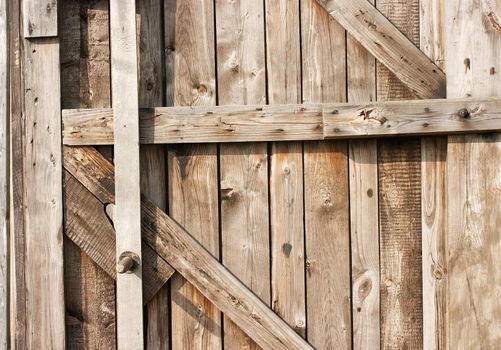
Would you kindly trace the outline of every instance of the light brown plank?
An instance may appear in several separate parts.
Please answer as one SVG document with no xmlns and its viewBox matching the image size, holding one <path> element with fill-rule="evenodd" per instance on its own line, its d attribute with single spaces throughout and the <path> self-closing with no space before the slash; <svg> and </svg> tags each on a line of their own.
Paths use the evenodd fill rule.
<svg viewBox="0 0 501 350">
<path fill-rule="evenodd" d="M 109 32 L 108 1 L 102 0 L 95 2 L 91 0 L 82 1 L 74 0 L 58 3 L 61 22 L 59 27 L 61 70 L 61 104 L 63 108 L 100 107 L 110 107 Z M 64 242 L 65 258 L 65 296 L 67 348 L 99 347 L 101 349 L 116 349 L 115 296 L 115 281 L 76 245 L 66 238 Z M 96 284 L 84 279 L 90 276 L 95 278 Z M 67 219 L 65 225 L 65 235 L 68 233 Z M 114 260 L 114 246 L 110 256 Z M 65 196 L 65 211 L 68 204 Z"/>
<path fill-rule="evenodd" d="M 423 339 L 422 318 L 422 283 L 421 234 L 421 152 L 420 139 L 399 138 L 390 140 L 378 141 L 379 204 L 380 224 L 381 311 L 381 348 L 421 348 Z M 404 2 L 397 0 L 380 0 L 376 2 L 379 10 L 413 42 L 419 43 L 419 1 L 415 0 Z M 406 86 L 389 70 L 377 63 L 377 101 L 400 100 L 414 99 L 415 93 Z"/>
<path fill-rule="evenodd" d="M 210 300 L 264 349 L 313 349 L 251 291 L 225 267 L 187 231 L 148 200 L 142 199 L 143 229 L 142 233 L 148 245 L 154 250 Z M 65 165 L 70 173 L 83 185 L 103 203 L 114 203 L 114 167 L 92 148 L 77 148 L 74 154 L 65 152 Z"/>
<path fill-rule="evenodd" d="M 418 95 L 422 98 L 430 98 L 440 96 L 445 96 L 445 74 L 403 34 L 397 27 L 380 12 L 369 1 L 363 0 L 317 0 L 338 22 L 374 56 L 387 67 L 404 83 Z"/>
<path fill-rule="evenodd" d="M 58 39 L 51 39 L 24 40 L 24 98 L 25 104 L 24 171 L 24 208 L 26 234 L 24 262 L 26 295 L 24 300 L 26 316 L 26 348 L 42 348 L 65 349 L 65 332 L 63 266 L 63 236 L 62 181 L 60 105 L 59 48 Z"/>
<path fill-rule="evenodd" d="M 222 263 L 257 295 L 266 304 L 270 305 L 270 250 L 268 188 L 268 159 L 266 143 L 237 143 L 220 145 L 221 248 Z M 257 104 L 266 102 L 266 83 L 264 27 L 264 3 L 250 0 L 242 0 L 231 2 L 217 0 L 216 5 L 216 31 L 218 74 L 218 101 L 219 105 Z M 259 349 L 255 342 L 234 324 L 226 315 L 224 321 L 224 349 Z"/>
<path fill-rule="evenodd" d="M 0 167 L 2 170 L 0 172 L 0 348 L 6 349 L 9 341 L 9 322 L 8 303 L 9 281 L 8 249 L 9 245 L 8 240 L 9 235 L 8 226 L 8 207 L 9 191 L 8 186 L 9 172 L 8 170 L 10 166 L 7 156 L 7 149 L 9 137 L 8 123 L 9 107 L 9 92 L 8 69 L 9 50 L 7 12 L 7 1 L 1 1 L 0 4 Z"/>
<path fill-rule="evenodd" d="M 430 349 L 445 349 L 445 319 L 444 315 L 446 306 L 445 293 L 446 289 L 445 270 L 445 240 L 447 229 L 446 216 L 447 218 L 446 197 L 447 190 L 446 177 L 447 140 L 444 135 L 443 137 L 422 137 L 421 142 L 421 150 L 422 216 L 423 315 L 423 348 Z M 420 0 L 420 46 L 423 52 L 443 70 L 445 61 L 445 40 L 444 15 L 445 3 L 440 0 Z"/>
<path fill-rule="evenodd" d="M 303 183 L 303 165 L 302 142 L 280 143 L 276 142 L 272 144 L 270 158 L 270 201 L 271 249 L 272 309 L 302 336 L 306 336 L 306 308 L 305 273 Z M 266 40 L 268 84 L 268 100 L 269 104 L 286 103 L 299 103 L 301 98 L 300 17 L 299 0 L 266 0 L 265 5 Z"/>
<path fill-rule="evenodd" d="M 498 203 L 500 190 L 501 176 L 499 172 L 501 139 L 499 134 L 455 136 L 448 137 L 447 166 L 447 230 L 446 247 L 447 265 L 446 310 L 445 315 L 447 348 L 496 348 L 501 340 L 501 305 L 497 302 L 499 298 L 501 275 L 499 267 L 501 262 L 498 252 L 500 248 L 499 232 L 500 212 Z M 446 6 L 444 24 L 446 32 L 446 68 L 450 78 L 448 82 L 448 97 L 500 97 L 499 74 L 501 67 L 501 44 L 500 27 L 501 1 L 454 1 Z"/>
<path fill-rule="evenodd" d="M 168 69 L 171 73 L 167 78 L 167 101 L 172 95 L 174 106 L 213 106 L 216 102 L 215 78 L 214 25 L 214 2 L 210 0 L 188 0 L 186 1 L 169 1 L 164 5 L 166 18 L 172 22 L 165 21 L 167 42 L 173 57 L 166 57 Z M 171 217 L 187 228 L 196 239 L 215 257 L 219 257 L 218 182 L 217 169 L 217 145 L 185 145 L 168 148 L 169 210 Z M 193 286 L 182 277 L 178 275 L 171 280 L 172 334 L 172 349 L 218 349 L 222 348 L 221 327 L 221 312 Z"/>
<path fill-rule="evenodd" d="M 58 11 L 57 6 L 57 0 L 27 0 L 23 2 L 23 18 L 24 38 L 55 37 L 58 35 L 58 19 L 57 15 Z"/>
<path fill-rule="evenodd" d="M 114 131 L 115 147 L 114 152 L 116 168 L 116 210 L 114 214 L 114 220 L 116 232 L 116 260 L 118 264 L 121 253 L 132 252 L 140 259 L 137 267 L 130 273 L 117 274 L 117 294 L 116 298 L 117 312 L 117 349 L 136 348 L 144 348 L 143 329 L 142 274 L 140 192 L 139 128 L 137 39 L 136 22 L 136 8 L 134 0 L 110 0 L 110 31 L 111 53 L 112 101 L 115 120 Z"/>
<path fill-rule="evenodd" d="M 353 349 L 370 349 L 379 350 L 380 346 L 380 278 L 379 247 L 378 188 L 377 163 L 377 143 L 375 139 L 368 140 L 349 140 L 350 211 L 351 256 L 353 337 Z M 376 62 L 374 57 L 357 41 L 348 33 L 347 38 L 347 82 L 348 102 L 353 103 L 373 102 L 376 98 Z"/>
<path fill-rule="evenodd" d="M 254 105 L 248 106 L 240 105 L 238 106 L 199 107 L 171 107 L 157 108 L 147 111 L 143 111 L 140 116 L 140 142 L 144 144 L 157 143 L 200 143 L 265 141 L 272 140 L 282 141 L 299 140 L 316 140 L 322 138 L 322 111 L 320 105 L 281 105 L 277 106 L 261 105 Z M 113 111 L 109 109 L 84 110 L 67 110 L 63 111 L 64 129 L 64 143 L 70 145 L 105 145 L 113 143 Z"/>
<path fill-rule="evenodd" d="M 348 163 L 346 141 L 330 141 L 326 142 L 308 142 L 304 144 L 304 191 L 306 275 L 307 340 L 318 349 L 351 349 L 350 275 L 350 268 L 346 263 L 350 258 L 349 235 Z M 301 11 L 302 53 L 302 86 L 303 102 L 311 103 L 330 102 L 346 102 L 346 50 L 345 31 L 315 0 L 302 0 L 300 4 Z"/>
<path fill-rule="evenodd" d="M 501 130 L 501 101 L 493 99 L 479 99 L 449 100 L 441 99 L 437 100 L 398 101 L 379 103 L 371 103 L 358 105 L 324 105 L 324 135 L 325 139 L 334 138 L 372 137 L 391 136 L 424 135 L 485 132 Z"/>
<path fill-rule="evenodd" d="M 140 23 L 139 86 L 139 108 L 162 106 L 164 98 L 163 52 L 163 17 L 161 0 L 143 0 L 136 3 Z M 165 212 L 167 208 L 166 149 L 164 145 L 144 145 L 140 149 L 141 193 L 149 198 L 157 206 Z M 146 349 L 167 350 L 169 346 L 169 323 L 170 317 L 168 291 L 168 284 L 148 303 L 147 309 Z"/>
<path fill-rule="evenodd" d="M 108 216 L 105 211 L 105 205 L 88 192 L 83 185 L 66 172 L 65 177 L 65 196 L 66 200 L 65 223 L 66 236 L 80 249 L 112 279 L 116 279 L 115 252 L 116 241 L 115 232 Z M 150 301 L 172 275 L 174 271 L 157 253 L 142 243 L 144 265 L 143 274 L 144 279 L 143 286 L 143 299 L 145 303 Z M 93 303 L 101 306 L 94 308 L 108 311 L 113 314 L 112 318 L 103 324 L 110 325 L 110 321 L 114 322 L 114 310 L 106 308 L 113 304 L 105 304 Z M 115 295 L 114 289 L 104 288 L 100 292 Z M 77 156 L 79 152 L 74 153 L 65 152 L 65 158 Z M 89 273 L 82 269 L 83 274 L 94 274 L 97 266 L 93 269 L 89 268 Z M 94 295 L 87 293 L 82 295 L 83 299 L 88 299 Z M 103 342 L 110 341 L 102 334 L 100 338 Z M 105 282 L 105 278 L 98 274 L 96 278 Z M 91 324 L 95 323 L 94 319 L 90 319 L 84 324 Z M 97 341 L 86 335 L 87 341 Z M 76 284 L 82 285 L 86 281 L 82 281 Z M 80 313 L 91 312 L 84 309 Z M 67 165 L 68 169 L 72 169 L 72 165 Z M 84 265 L 80 261 L 77 265 Z M 102 332 L 102 329 L 95 331 Z M 76 302 L 83 303 L 83 301 Z"/>
</svg>

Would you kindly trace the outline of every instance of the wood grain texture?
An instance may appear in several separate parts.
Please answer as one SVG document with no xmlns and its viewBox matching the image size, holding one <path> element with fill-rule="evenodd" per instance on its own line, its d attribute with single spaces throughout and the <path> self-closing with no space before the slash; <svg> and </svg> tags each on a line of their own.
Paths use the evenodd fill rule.
<svg viewBox="0 0 501 350">
<path fill-rule="evenodd" d="M 274 142 L 271 147 L 270 160 L 270 187 L 271 263 L 272 309 L 302 336 L 306 336 L 306 293 L 304 289 L 305 281 L 304 222 L 303 189 L 303 166 L 302 143 L 298 142 L 280 143 Z M 288 103 L 299 103 L 301 99 L 300 11 L 299 0 L 266 0 L 265 7 L 266 40 L 268 85 L 268 100 L 269 104 Z"/>
<path fill-rule="evenodd" d="M 85 1 L 73 0 L 60 2 L 58 7 L 60 22 L 59 26 L 61 71 L 61 107 L 66 108 L 86 108 L 110 107 L 111 101 L 110 91 L 109 40 L 109 16 L 107 0 L 95 1 L 91 0 Z M 96 347 L 100 349 L 116 349 L 115 296 L 115 281 L 91 258 L 95 257 L 87 250 L 82 250 L 66 238 L 64 242 L 65 258 L 65 296 L 67 347 L 74 348 Z M 65 235 L 69 236 L 68 225 L 68 196 L 65 195 Z M 96 280 L 96 284 L 84 279 L 92 275 Z M 115 252 L 113 245 L 110 257 L 114 263 Z M 85 223 L 82 227 L 88 227 Z"/>
<path fill-rule="evenodd" d="M 445 241 L 447 232 L 446 181 L 447 137 L 423 137 L 421 141 L 422 213 L 422 244 L 423 298 L 423 348 L 430 349 L 445 349 L 445 331 L 446 283 L 445 276 L 446 260 Z M 445 36 L 444 19 L 445 3 L 440 0 L 421 0 L 420 5 L 420 46 L 422 51 L 443 70 L 445 62 Z"/>
<path fill-rule="evenodd" d="M 348 168 L 347 141 L 331 141 L 327 142 L 308 142 L 304 144 L 304 197 L 306 276 L 307 340 L 318 349 L 351 349 L 350 275 L 350 268 L 345 262 L 350 260 L 349 233 Z M 301 0 L 302 62 L 302 100 L 307 103 L 346 102 L 346 50 L 345 31 L 315 0 Z"/>
<path fill-rule="evenodd" d="M 154 107 L 163 105 L 164 95 L 164 85 L 163 34 L 164 30 L 163 25 L 162 0 L 144 0 L 136 2 L 140 25 L 139 34 L 139 107 Z M 162 145 L 145 145 L 140 147 L 140 169 L 141 193 L 149 198 L 157 206 L 165 212 L 167 208 L 167 187 L 166 148 Z M 167 350 L 169 345 L 170 337 L 169 332 L 170 316 L 168 291 L 169 285 L 164 285 L 162 289 L 148 304 L 147 308 L 146 349 Z"/>
<path fill-rule="evenodd" d="M 349 140 L 350 218 L 351 252 L 352 302 L 353 334 L 353 349 L 380 349 L 380 269 L 378 201 L 377 142 L 372 140 Z M 358 42 L 347 32 L 347 83 L 348 103 L 368 103 L 376 100 L 376 59 Z"/>
<path fill-rule="evenodd" d="M 423 308 L 422 291 L 421 226 L 421 152 L 420 139 L 411 138 L 378 141 L 378 151 L 380 234 L 381 302 L 381 348 L 421 348 L 423 344 L 422 313 Z M 377 0 L 377 8 L 400 30 L 415 43 L 419 43 L 419 1 Z M 403 99 L 410 100 L 416 95 L 386 68 L 377 63 L 377 100 L 382 101 Z"/>
<path fill-rule="evenodd" d="M 215 76 L 214 11 L 214 2 L 210 0 L 189 0 L 187 1 L 168 1 L 164 6 L 166 35 L 167 61 L 167 101 L 171 95 L 174 106 L 211 106 L 216 104 Z M 169 212 L 172 218 L 190 230 L 191 234 L 215 257 L 219 257 L 219 221 L 218 202 L 217 145 L 185 145 L 168 148 Z M 220 349 L 222 345 L 221 312 L 193 286 L 182 277 L 178 275 L 171 280 L 172 334 L 172 349 Z"/>
<path fill-rule="evenodd" d="M 291 105 L 273 106 L 267 105 L 200 107 L 168 107 L 143 110 L 140 114 L 140 142 L 148 144 L 161 143 L 201 143 L 267 141 L 315 140 L 322 139 L 322 109 L 320 105 Z M 67 110 L 63 111 L 64 129 L 64 143 L 70 145 L 108 145 L 113 143 L 113 111 L 109 109 L 84 109 L 80 110 Z"/>
<path fill-rule="evenodd" d="M 499 325 L 501 321 L 501 308 L 496 301 L 500 292 L 500 282 L 499 232 L 500 212 L 497 203 L 499 197 L 500 177 L 499 171 L 501 138 L 498 134 L 484 135 L 452 136 L 448 138 L 447 165 L 447 228 L 446 247 L 447 265 L 446 314 L 446 349 L 475 347 L 488 349 L 497 347 L 501 338 Z M 499 97 L 501 93 L 498 76 L 501 65 L 501 38 L 500 33 L 501 1 L 462 1 L 452 3 L 445 8 L 446 48 L 446 70 L 451 77 L 448 81 L 448 97 Z"/>
<path fill-rule="evenodd" d="M 9 246 L 9 220 L 8 215 L 9 187 L 9 168 L 10 168 L 7 150 L 8 150 L 9 134 L 8 122 L 9 110 L 9 83 L 8 79 L 9 67 L 9 49 L 8 32 L 7 9 L 7 1 L 0 1 L 0 167 L 2 170 L 0 172 L 0 348 L 6 349 L 9 342 L 9 314 L 8 310 L 9 276 L 8 254 Z"/>
<path fill-rule="evenodd" d="M 266 143 L 236 143 L 220 146 L 221 253 L 222 263 L 257 295 L 266 304 L 270 305 L 270 252 L 268 188 L 268 155 Z M 218 74 L 218 104 L 223 105 L 266 103 L 266 88 L 264 3 L 246 0 L 234 1 L 216 1 L 216 31 Z M 260 349 L 254 341 L 225 316 L 224 321 L 224 348 L 233 349 Z"/>
<path fill-rule="evenodd" d="M 332 105 L 324 104 L 324 135 L 325 139 L 332 138 L 374 137 L 389 136 L 424 135 L 487 132 L 498 131 L 501 127 L 501 101 L 493 99 L 474 99 L 452 100 L 434 100 L 398 101 L 379 103 L 372 103 L 356 105 Z M 465 109 L 467 113 L 464 117 L 462 114 Z"/>
<path fill-rule="evenodd" d="M 116 262 L 123 252 L 132 252 L 137 255 L 140 260 L 137 267 L 130 273 L 117 274 L 117 294 L 116 298 L 117 314 L 117 349 L 144 348 L 143 329 L 142 279 L 141 229 L 140 184 L 138 86 L 138 75 L 136 15 L 135 0 L 122 1 L 118 0 L 110 0 L 110 31 L 111 53 L 112 91 L 112 104 L 116 121 L 114 128 L 115 147 L 114 152 L 116 168 L 116 210 L 114 214 L 114 221 L 116 232 Z"/>
<path fill-rule="evenodd" d="M 112 280 L 116 279 L 115 253 L 116 239 L 113 226 L 105 211 L 105 205 L 88 192 L 70 173 L 66 172 L 65 177 L 65 190 L 66 200 L 65 223 L 66 236 L 94 262 L 98 265 L 93 269 L 89 268 L 90 273 L 81 268 L 81 273 L 88 274 L 93 274 L 98 267 Z M 157 253 L 143 243 L 143 257 L 144 263 L 143 274 L 144 278 L 143 287 L 143 299 L 145 303 L 150 301 L 172 275 L 174 271 Z M 81 152 L 65 152 L 65 161 L 69 162 L 64 166 L 72 172 L 78 165 L 73 164 L 80 159 Z M 102 325 L 106 329 L 114 319 L 114 310 L 108 308 L 115 303 L 93 303 L 99 306 L 89 305 L 96 309 L 106 310 L 113 313 L 113 318 L 107 317 L 108 322 Z M 106 288 L 99 292 L 115 295 L 114 289 Z M 81 298 L 88 299 L 95 296 L 91 293 L 84 293 Z M 93 319 L 84 322 L 85 326 L 98 322 Z M 79 309 L 74 311 L 75 314 L 85 313 L 89 311 Z M 103 341 L 109 341 L 109 336 L 106 340 L 102 333 L 100 337 Z M 88 335 L 93 333 L 89 332 L 83 338 L 87 338 L 94 342 Z M 106 281 L 105 277 L 97 276 L 99 280 Z M 77 262 L 78 267 L 85 264 L 81 262 Z M 74 284 L 80 285 L 86 282 L 82 281 Z M 72 315 L 72 309 L 69 309 L 69 314 Z M 76 303 L 83 303 L 83 301 L 76 301 Z M 74 286 L 70 288 L 79 288 Z M 75 254 L 67 254 L 71 256 Z"/>
<path fill-rule="evenodd" d="M 216 259 L 201 243 L 176 222 L 148 200 L 143 198 L 142 202 L 143 224 L 143 236 L 149 246 L 169 262 L 176 270 L 199 290 L 264 349 L 314 349 L 306 342 L 295 332 L 249 289 Z M 78 161 L 70 161 L 75 166 L 70 171 L 75 178 L 99 199 L 103 203 L 113 203 L 114 196 L 113 165 L 91 148 L 78 148 Z"/>
<path fill-rule="evenodd" d="M 58 35 L 58 31 L 57 0 L 27 0 L 23 2 L 23 22 L 24 38 L 55 37 Z"/>
<path fill-rule="evenodd" d="M 24 162 L 24 208 L 26 235 L 24 257 L 26 294 L 25 299 L 26 324 L 25 347 L 31 349 L 37 348 L 65 349 L 64 285 L 63 260 L 63 223 L 61 143 L 59 59 L 59 43 L 57 39 L 24 40 L 24 88 L 25 111 Z"/>
<path fill-rule="evenodd" d="M 395 26 L 393 20 L 384 16 L 385 12 L 381 13 L 369 2 L 365 0 L 318 0 L 323 7 L 356 39 L 373 55 L 421 98 L 428 98 L 440 96 L 445 96 L 445 74 L 402 33 L 402 29 Z M 379 10 L 386 5 L 377 3 Z M 399 7 L 404 7 L 403 2 L 399 2 Z"/>
</svg>

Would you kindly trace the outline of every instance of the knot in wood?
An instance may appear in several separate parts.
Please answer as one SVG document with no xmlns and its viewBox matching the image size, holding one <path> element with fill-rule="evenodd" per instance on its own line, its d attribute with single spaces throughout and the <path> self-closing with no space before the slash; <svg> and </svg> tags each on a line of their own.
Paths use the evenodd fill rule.
<svg viewBox="0 0 501 350">
<path fill-rule="evenodd" d="M 138 255 L 132 252 L 128 251 L 121 253 L 121 255 L 119 256 L 116 269 L 119 274 L 127 273 L 131 273 L 135 271 L 140 264 L 140 259 Z"/>
</svg>

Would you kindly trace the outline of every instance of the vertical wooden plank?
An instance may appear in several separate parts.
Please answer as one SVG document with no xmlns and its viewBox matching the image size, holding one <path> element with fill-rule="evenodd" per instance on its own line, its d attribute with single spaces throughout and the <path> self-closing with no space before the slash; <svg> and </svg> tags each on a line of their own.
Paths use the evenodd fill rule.
<svg viewBox="0 0 501 350">
<path fill-rule="evenodd" d="M 135 254 L 141 259 L 141 228 L 140 195 L 139 125 L 137 40 L 135 0 L 110 0 L 110 19 L 112 94 L 112 104 L 115 121 L 114 130 L 115 136 L 115 179 L 116 209 L 114 213 L 114 224 L 117 236 L 116 249 L 118 262 L 121 254 L 125 252 L 131 252 Z M 133 348 L 138 349 L 143 347 L 142 265 L 139 261 L 137 266 L 132 273 L 117 273 L 117 349 Z"/>
<path fill-rule="evenodd" d="M 501 134 L 483 135 L 449 136 L 447 156 L 447 226 L 446 251 L 447 260 L 446 319 L 447 349 L 468 348 L 498 348 L 501 337 L 501 306 L 497 301 L 501 292 L 500 248 L 499 229 L 501 218 L 498 202 L 501 188 L 501 174 L 499 170 L 501 159 Z M 501 97 L 498 74 L 501 69 L 501 38 L 500 31 L 501 1 L 452 1 L 445 9 L 446 47 L 446 67 L 448 78 L 448 97 Z"/>
<path fill-rule="evenodd" d="M 380 140 L 378 144 L 380 234 L 381 302 L 381 348 L 422 348 L 422 270 L 421 247 L 421 192 L 420 155 L 421 151 L 420 140 L 411 138 Z M 419 44 L 419 1 L 382 0 L 376 2 L 378 9 L 414 43 Z M 387 68 L 377 64 L 377 100 L 414 99 L 414 93 L 401 83 Z"/>
<path fill-rule="evenodd" d="M 161 0 L 143 0 L 137 2 L 140 26 L 139 85 L 139 107 L 143 108 L 163 106 L 164 92 L 163 82 L 164 78 L 163 65 L 163 39 L 162 4 Z M 161 145 L 145 145 L 140 148 L 141 193 L 147 196 L 156 206 L 167 212 L 166 146 Z M 169 348 L 169 288 L 166 284 L 147 305 L 146 349 L 160 350 Z"/>
<path fill-rule="evenodd" d="M 377 140 L 350 140 L 349 145 L 350 209 L 351 252 L 352 266 L 352 306 L 353 328 L 353 349 L 380 349 L 380 272 L 378 187 L 377 152 Z M 376 59 L 356 41 L 351 35 L 347 34 L 347 81 L 348 101 L 352 103 L 361 102 L 370 102 L 376 100 Z"/>
<path fill-rule="evenodd" d="M 421 141 L 422 205 L 422 250 L 423 292 L 423 349 L 445 349 L 445 280 L 445 238 L 447 230 L 446 181 L 447 137 L 443 137 L 423 137 Z M 420 0 L 420 49 L 442 69 L 444 69 L 445 44 L 444 35 L 444 2 L 440 0 Z"/>
<path fill-rule="evenodd" d="M 306 336 L 305 281 L 303 181 L 303 166 L 302 143 L 298 142 L 272 143 L 270 158 L 270 191 L 271 249 L 272 265 L 271 269 L 272 291 L 272 308 L 302 336 Z M 299 103 L 301 99 L 300 21 L 299 0 L 265 0 L 266 43 L 268 82 L 268 95 L 269 103 Z"/>
<path fill-rule="evenodd" d="M 25 342 L 26 348 L 42 348 L 65 349 L 64 289 L 63 284 L 62 170 L 61 149 L 59 43 L 56 38 L 24 40 L 24 93 L 26 118 L 25 122 L 24 195 L 26 235 L 24 257 L 26 293 L 25 297 L 26 327 Z"/>
<path fill-rule="evenodd" d="M 8 192 L 9 164 L 7 149 L 9 135 L 8 128 L 9 103 L 8 60 L 9 55 L 8 44 L 7 0 L 0 0 L 0 170 L 0 255 L 0 348 L 7 349 L 8 343 L 9 317 L 8 312 L 8 290 L 9 286 L 8 261 L 8 204 L 9 190 Z"/>
<path fill-rule="evenodd" d="M 214 22 L 213 0 L 195 0 L 181 1 L 169 0 L 165 4 L 167 91 L 167 104 L 172 99 L 174 104 L 180 106 L 203 105 L 214 105 L 216 101 L 215 79 Z M 217 145 L 182 145 L 169 147 L 168 155 L 169 207 L 170 215 L 184 227 L 215 256 L 219 258 L 218 188 Z M 172 315 L 172 349 L 218 349 L 222 347 L 221 330 L 221 313 L 190 284 L 179 275 L 174 275 L 171 281 Z"/>
<path fill-rule="evenodd" d="M 227 267 L 257 295 L 266 303 L 270 304 L 270 269 L 268 187 L 268 156 L 266 143 L 246 143 L 244 144 L 221 144 L 220 149 L 220 177 L 222 262 Z M 216 0 L 216 31 L 218 71 L 218 97 L 219 105 L 242 104 L 258 104 L 266 102 L 266 80 L 264 32 L 264 3 L 247 0 L 241 0 L 232 2 Z M 228 349 L 259 349 L 257 345 L 227 317 L 224 317 L 224 347 Z"/>
<path fill-rule="evenodd" d="M 308 322 L 307 340 L 318 349 L 351 349 L 350 273 L 349 220 L 348 171 L 347 141 L 327 142 L 308 142 L 304 144 L 304 174 L 306 269 L 307 317 Z M 302 61 L 302 77 L 303 103 L 346 102 L 346 50 L 345 31 L 315 0 L 301 0 Z"/>
<path fill-rule="evenodd" d="M 108 0 L 86 1 L 73 0 L 61 3 L 58 9 L 61 21 L 59 25 L 60 45 L 62 100 L 62 108 L 77 108 L 110 107 L 109 30 Z M 67 348 L 76 349 L 92 348 L 107 349 L 116 349 L 115 300 L 115 281 L 74 244 L 66 237 L 64 243 L 65 259 L 65 296 Z"/>
<path fill-rule="evenodd" d="M 24 38 L 50 37 L 54 37 L 58 35 L 57 28 L 58 24 L 57 23 L 57 0 L 27 0 L 23 2 L 23 22 Z"/>
</svg>

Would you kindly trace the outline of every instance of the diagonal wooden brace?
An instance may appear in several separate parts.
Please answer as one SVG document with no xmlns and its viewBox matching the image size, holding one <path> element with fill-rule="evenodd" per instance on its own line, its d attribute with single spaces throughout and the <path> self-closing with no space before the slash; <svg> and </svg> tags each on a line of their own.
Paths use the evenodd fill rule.
<svg viewBox="0 0 501 350">
<path fill-rule="evenodd" d="M 208 299 L 264 349 L 314 349 L 300 336 L 283 320 L 277 315 L 200 244 L 181 226 L 148 200 L 143 197 L 142 202 L 142 237 L 144 242 L 190 282 Z M 65 147 L 64 152 L 64 167 L 74 178 L 84 186 L 103 204 L 114 203 L 114 166 L 106 160 L 93 147 Z"/>
</svg>

